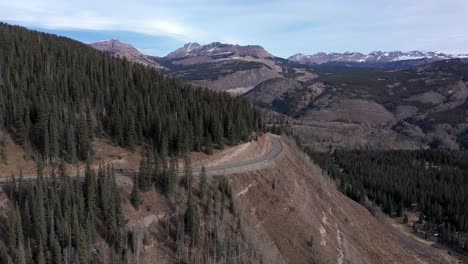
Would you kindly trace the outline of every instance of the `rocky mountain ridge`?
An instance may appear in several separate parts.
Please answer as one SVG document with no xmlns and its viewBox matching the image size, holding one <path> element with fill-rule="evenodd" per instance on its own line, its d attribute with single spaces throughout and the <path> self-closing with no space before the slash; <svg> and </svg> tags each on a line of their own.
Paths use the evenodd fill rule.
<svg viewBox="0 0 468 264">
<path fill-rule="evenodd" d="M 187 57 L 208 56 L 217 56 L 221 58 L 245 57 L 250 56 L 256 58 L 263 58 L 274 57 L 262 47 L 257 45 L 250 45 L 244 46 L 228 44 L 224 44 L 219 42 L 215 42 L 205 45 L 201 45 L 197 43 L 187 43 L 182 47 L 170 53 L 163 58 L 170 59 L 174 59 Z"/>
<path fill-rule="evenodd" d="M 364 54 L 359 52 L 329 53 L 320 52 L 312 55 L 306 55 L 299 53 L 289 57 L 288 59 L 295 62 L 303 64 L 318 65 L 326 63 L 335 62 L 369 63 L 385 63 L 401 61 L 426 59 L 429 62 L 452 59 L 468 58 L 468 54 L 449 54 L 440 52 L 426 51 L 412 51 L 408 52 L 394 51 L 389 52 L 381 51 L 375 51 L 368 54 Z"/>
<path fill-rule="evenodd" d="M 124 57 L 131 61 L 132 61 L 157 68 L 162 68 L 152 57 L 144 54 L 139 51 L 133 46 L 115 39 L 111 39 L 109 40 L 105 40 L 89 44 L 92 47 L 101 51 L 107 52 L 116 57 L 124 58 Z"/>
</svg>

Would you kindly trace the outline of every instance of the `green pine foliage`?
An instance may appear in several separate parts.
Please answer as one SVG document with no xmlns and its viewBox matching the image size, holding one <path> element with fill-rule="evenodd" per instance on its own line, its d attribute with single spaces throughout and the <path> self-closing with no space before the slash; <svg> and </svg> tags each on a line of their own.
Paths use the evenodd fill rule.
<svg viewBox="0 0 468 264">
<path fill-rule="evenodd" d="M 115 183 L 115 179 L 112 170 L 108 167 L 101 167 L 97 174 L 88 168 L 85 173 L 85 177 L 69 177 L 61 168 L 58 178 L 53 171 L 49 178 L 43 178 L 40 165 L 37 172 L 38 178 L 34 183 L 25 182 L 20 178 L 17 184 L 11 184 L 6 187 L 13 205 L 13 209 L 9 214 L 7 229 L 8 237 L 3 237 L 4 241 L 0 241 L 0 259 L 6 250 L 2 245 L 7 244 L 8 251 L 11 258 L 17 263 L 94 263 L 95 261 L 92 250 L 98 235 L 107 241 L 115 253 L 114 258 L 122 260 L 125 252 L 129 250 L 125 235 L 122 231 L 123 221 L 119 191 Z"/>
<path fill-rule="evenodd" d="M 85 160 L 93 155 L 92 144 L 93 136 L 110 136 L 121 146 L 133 149 L 140 144 L 144 144 L 164 159 L 169 155 L 179 156 L 186 151 L 205 151 L 211 154 L 213 147 L 222 148 L 228 138 L 230 144 L 236 144 L 243 140 L 248 140 L 252 133 L 261 130 L 263 126 L 260 113 L 250 104 L 240 97 L 233 97 L 225 93 L 216 93 L 200 88 L 194 88 L 187 84 L 162 75 L 154 69 L 130 62 L 124 59 L 115 59 L 84 44 L 67 38 L 32 31 L 16 26 L 0 24 L 0 127 L 5 128 L 14 136 L 15 141 L 38 159 L 49 161 L 64 159 L 70 162 Z"/>
<path fill-rule="evenodd" d="M 201 173 L 200 172 L 199 189 L 199 198 L 202 200 L 204 200 L 205 195 L 207 186 L 207 175 L 205 166 L 202 166 Z"/>
<path fill-rule="evenodd" d="M 139 190 L 140 189 L 139 184 L 139 176 L 134 175 L 134 181 L 131 196 L 131 202 L 132 206 L 136 209 L 138 209 L 142 203 Z"/>
<path fill-rule="evenodd" d="M 405 210 L 417 210 L 421 212 L 418 224 L 428 223 L 427 231 L 432 231 L 436 233 L 446 233 L 446 230 L 468 232 L 468 152 L 464 151 L 437 150 L 395 151 L 363 150 L 346 151 L 337 149 L 332 155 L 314 152 L 307 148 L 306 152 L 333 178 L 337 181 L 339 189 L 349 197 L 356 201 L 363 203 L 368 199 L 381 207 L 384 213 L 401 216 Z"/>
<path fill-rule="evenodd" d="M 184 184 L 186 189 L 189 190 L 191 189 L 193 181 L 192 169 L 191 164 L 191 159 L 189 154 L 185 154 L 184 157 Z"/>
<path fill-rule="evenodd" d="M 198 218 L 197 214 L 196 209 L 191 198 L 191 196 L 190 195 L 187 201 L 187 207 L 184 215 L 185 233 L 189 235 L 193 244 L 197 244 L 196 243 L 198 239 L 198 224 L 197 220 Z"/>
<path fill-rule="evenodd" d="M 150 159 L 148 156 L 147 158 L 143 157 L 140 163 L 138 179 L 137 184 L 136 184 L 140 190 L 144 191 L 148 191 L 154 184 L 153 183 L 153 169 L 151 165 Z"/>
<path fill-rule="evenodd" d="M 7 247 L 3 241 L 0 241 L 0 263 L 8 263 L 8 251 Z"/>
</svg>

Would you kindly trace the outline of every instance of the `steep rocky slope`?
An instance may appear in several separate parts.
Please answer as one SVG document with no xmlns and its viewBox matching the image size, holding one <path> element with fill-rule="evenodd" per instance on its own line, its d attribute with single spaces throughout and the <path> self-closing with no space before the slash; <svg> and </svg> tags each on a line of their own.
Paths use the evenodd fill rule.
<svg viewBox="0 0 468 264">
<path fill-rule="evenodd" d="M 272 167 L 258 171 L 238 174 L 229 177 L 234 193 L 236 204 L 244 221 L 243 229 L 255 243 L 263 254 L 265 263 L 453 263 L 455 257 L 447 254 L 443 250 L 405 235 L 387 223 L 384 216 L 380 221 L 370 214 L 368 210 L 341 194 L 327 176 L 290 142 L 286 140 L 284 154 L 277 159 Z"/>
<path fill-rule="evenodd" d="M 159 59 L 158 62 L 167 68 L 163 72 L 176 77 L 184 79 L 196 84 L 206 86 L 214 90 L 221 91 L 226 91 L 233 94 L 244 94 L 258 86 L 272 79 L 295 79 L 289 74 L 294 70 L 295 66 L 287 60 L 276 58 L 260 46 L 249 45 L 245 46 L 226 44 L 217 42 L 206 45 L 202 45 L 195 43 L 189 43 L 164 57 Z M 316 76 L 304 75 L 300 81 L 305 82 Z M 293 87 L 288 86 L 284 89 L 292 89 Z M 303 66 L 295 65 L 299 68 L 304 68 Z"/>
</svg>

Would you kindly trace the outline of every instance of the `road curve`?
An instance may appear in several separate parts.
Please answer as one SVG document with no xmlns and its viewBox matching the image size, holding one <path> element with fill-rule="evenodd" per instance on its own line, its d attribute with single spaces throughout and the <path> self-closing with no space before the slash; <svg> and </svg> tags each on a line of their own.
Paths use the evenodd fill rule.
<svg viewBox="0 0 468 264">
<path fill-rule="evenodd" d="M 269 133 L 268 136 L 270 137 L 272 144 L 272 150 L 267 154 L 263 156 L 256 159 L 228 164 L 220 166 L 210 167 L 206 167 L 206 171 L 207 175 L 225 175 L 253 170 L 263 168 L 269 165 L 272 160 L 273 160 L 281 154 L 283 150 L 283 145 L 280 139 L 280 136 L 274 135 Z M 132 177 L 135 172 L 116 172 L 116 175 Z M 201 173 L 201 169 L 192 170 L 192 175 L 197 176 Z M 183 172 L 179 172 L 178 176 L 182 176 L 185 174 Z"/>
<path fill-rule="evenodd" d="M 272 161 L 282 153 L 283 149 L 283 145 L 278 135 L 268 134 L 271 140 L 272 144 L 272 150 L 267 154 L 263 156 L 256 159 L 223 165 L 224 166 L 208 167 L 206 169 L 207 175 L 225 175 L 253 170 L 260 169 L 268 166 L 270 163 Z M 116 172 L 116 175 L 132 177 L 135 172 Z M 24 176 L 23 179 L 25 181 L 34 181 L 36 178 L 36 176 Z M 6 179 L 0 179 L 0 185 L 4 185 L 12 180 L 8 178 Z M 192 171 L 193 176 L 197 176 L 201 173 L 201 169 L 197 169 Z M 183 173 L 179 173 L 179 177 L 183 175 Z"/>
<path fill-rule="evenodd" d="M 272 144 L 272 150 L 267 154 L 263 156 L 253 160 L 239 162 L 225 165 L 217 167 L 207 167 L 206 171 L 208 175 L 223 175 L 242 172 L 247 171 L 258 169 L 269 165 L 272 160 L 273 160 L 281 154 L 283 150 L 283 146 L 279 136 L 273 135 L 274 134 L 269 134 Z M 192 170 L 193 175 L 200 175 L 200 170 Z"/>
</svg>

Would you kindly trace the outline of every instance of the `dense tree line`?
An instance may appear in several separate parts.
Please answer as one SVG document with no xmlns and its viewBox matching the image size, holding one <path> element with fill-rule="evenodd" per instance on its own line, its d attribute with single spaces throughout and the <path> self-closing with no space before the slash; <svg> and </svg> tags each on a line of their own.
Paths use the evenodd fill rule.
<svg viewBox="0 0 468 264">
<path fill-rule="evenodd" d="M 368 199 L 376 203 L 386 213 L 401 216 L 405 209 L 415 209 L 421 212 L 421 222 L 427 222 L 426 230 L 441 234 L 444 241 L 450 241 L 455 243 L 462 242 L 462 235 L 456 232 L 468 232 L 468 152 L 443 150 L 389 151 L 367 150 L 356 150 L 352 151 L 336 150 L 332 154 L 312 152 L 309 148 L 305 150 L 333 178 L 337 181 L 339 189 L 349 197 L 361 203 Z M 459 236 L 461 241 L 455 241 L 455 236 Z"/>
<path fill-rule="evenodd" d="M 21 176 L 17 179 L 13 178 L 11 183 L 5 188 L 8 194 L 12 204 L 7 223 L 7 235 L 1 237 L 0 250 L 4 252 L 2 257 L 5 261 L 9 255 L 13 263 L 27 264 L 32 263 L 89 263 L 100 262 L 110 254 L 113 263 L 125 263 L 126 256 L 131 253 L 130 234 L 122 231 L 124 218 L 122 213 L 119 193 L 112 170 L 108 168 L 101 167 L 96 175 L 94 171 L 87 168 L 84 177 L 69 177 L 62 166 L 58 173 L 52 172 L 49 178 L 44 176 L 40 165 L 37 174 L 37 181 L 33 183 L 25 182 Z M 96 250 L 95 244 L 99 237 L 105 240 L 107 244 L 111 246 L 111 250 Z"/>
<path fill-rule="evenodd" d="M 194 88 L 187 84 L 161 75 L 154 69 L 112 57 L 77 41 L 24 29 L 20 27 L 0 24 L 0 127 L 8 130 L 14 137 L 17 143 L 21 145 L 32 155 L 47 162 L 63 158 L 69 162 L 86 159 L 93 154 L 92 141 L 93 136 L 110 136 L 121 146 L 132 148 L 139 144 L 145 144 L 154 152 L 164 156 L 177 156 L 186 150 L 211 152 L 213 147 L 222 147 L 225 143 L 233 144 L 250 139 L 252 133 L 264 129 L 260 113 L 250 104 L 241 98 L 229 96 L 225 93 L 216 93 L 200 88 Z"/>
</svg>

